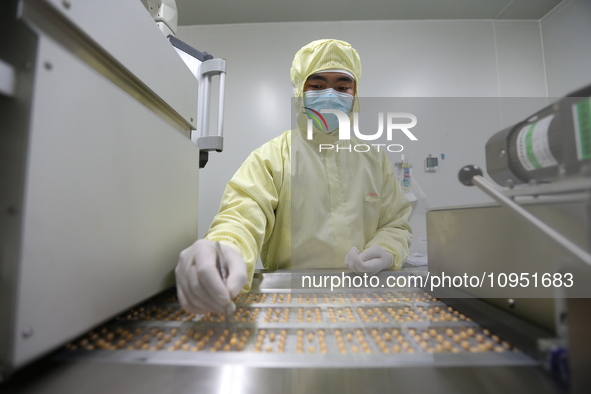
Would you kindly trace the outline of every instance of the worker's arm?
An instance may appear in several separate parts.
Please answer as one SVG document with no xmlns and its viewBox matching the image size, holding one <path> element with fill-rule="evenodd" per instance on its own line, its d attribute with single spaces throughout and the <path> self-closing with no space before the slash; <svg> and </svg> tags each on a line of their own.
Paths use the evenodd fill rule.
<svg viewBox="0 0 591 394">
<path fill-rule="evenodd" d="M 283 181 L 284 160 L 289 160 L 286 138 L 276 138 L 253 152 L 249 156 L 227 185 L 221 204 L 220 209 L 204 239 L 200 240 L 181 252 L 176 270 L 177 293 L 184 308 L 195 313 L 203 313 L 209 311 L 226 312 L 232 300 L 242 289 L 249 290 L 261 247 L 263 243 L 271 234 L 275 221 L 275 211 Z M 223 283 L 216 268 L 214 241 L 221 244 L 227 271 L 227 281 Z"/>
<path fill-rule="evenodd" d="M 351 270 L 359 274 L 366 273 L 370 275 L 374 275 L 385 269 L 400 269 L 408 254 L 408 250 L 412 236 L 412 232 L 409 223 L 409 219 L 411 211 L 411 204 L 404 195 L 391 165 L 383 153 L 381 159 L 381 165 L 383 184 L 381 190 L 381 196 L 377 229 L 374 236 L 365 246 L 364 250 L 360 252 L 356 247 L 351 248 L 345 259 L 345 265 Z"/>
<path fill-rule="evenodd" d="M 283 182 L 283 159 L 279 141 L 273 140 L 252 152 L 227 185 L 222 200 L 220 209 L 204 239 L 198 241 L 181 253 L 176 271 L 178 294 L 183 307 L 198 314 L 208 311 L 224 311 L 241 289 L 249 290 L 254 272 L 255 265 L 263 242 L 272 231 L 275 221 L 274 211 L 277 205 L 279 191 Z M 228 272 L 225 286 L 215 268 L 215 250 L 211 245 L 217 241 L 222 245 Z"/>
<path fill-rule="evenodd" d="M 412 236 L 412 231 L 409 222 L 412 206 L 404 194 L 395 174 L 393 167 L 389 161 L 384 157 L 382 164 L 383 178 L 385 182 L 382 188 L 382 195 L 381 204 L 379 212 L 379 219 L 376 234 L 367 244 L 365 250 L 369 249 L 373 246 L 378 246 L 392 255 L 393 259 L 392 264 L 385 268 L 400 269 L 408 255 Z"/>
<path fill-rule="evenodd" d="M 284 139 L 274 139 L 253 152 L 247 159 L 228 184 L 224 193 L 219 212 L 215 217 L 210 228 L 204 238 L 231 246 L 240 252 L 245 262 L 247 269 L 247 281 L 245 289 L 249 291 L 256 264 L 263 242 L 268 239 L 272 232 L 275 222 L 275 210 L 277 206 L 280 191 L 283 184 L 283 172 L 286 148 Z"/>
</svg>

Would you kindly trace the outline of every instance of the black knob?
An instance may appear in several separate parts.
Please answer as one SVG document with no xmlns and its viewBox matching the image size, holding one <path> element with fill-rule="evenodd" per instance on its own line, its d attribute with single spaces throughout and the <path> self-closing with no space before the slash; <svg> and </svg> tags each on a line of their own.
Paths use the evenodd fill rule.
<svg viewBox="0 0 591 394">
<path fill-rule="evenodd" d="M 483 175 L 482 171 L 478 166 L 474 165 L 469 165 L 465 166 L 459 171 L 458 176 L 460 182 L 464 185 L 469 186 L 473 186 L 472 182 L 472 178 L 477 175 L 481 176 Z"/>
</svg>

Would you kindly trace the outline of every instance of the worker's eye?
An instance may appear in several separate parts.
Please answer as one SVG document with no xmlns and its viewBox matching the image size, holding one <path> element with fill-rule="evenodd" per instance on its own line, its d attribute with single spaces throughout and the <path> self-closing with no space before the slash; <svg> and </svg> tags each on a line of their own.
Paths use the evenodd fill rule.
<svg viewBox="0 0 591 394">
<path fill-rule="evenodd" d="M 354 90 L 352 86 L 340 86 L 336 88 L 338 89 L 337 90 L 341 92 L 347 93 L 352 95 L 354 94 Z"/>
</svg>

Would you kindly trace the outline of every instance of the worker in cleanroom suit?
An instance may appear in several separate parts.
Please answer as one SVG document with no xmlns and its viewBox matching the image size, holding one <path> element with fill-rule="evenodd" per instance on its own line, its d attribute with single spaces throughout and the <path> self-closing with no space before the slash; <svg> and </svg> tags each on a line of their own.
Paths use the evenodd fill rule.
<svg viewBox="0 0 591 394">
<path fill-rule="evenodd" d="M 195 313 L 203 313 L 208 311 L 229 312 L 235 307 L 231 301 L 243 288 L 249 290 L 259 253 L 265 269 L 348 267 L 353 272 L 373 275 L 385 269 L 399 269 L 407 256 L 411 235 L 409 223 L 411 205 L 402 193 L 391 164 L 383 151 L 373 150 L 363 153 L 350 150 L 350 146 L 360 140 L 339 140 L 338 119 L 334 114 L 321 113 L 321 109 L 337 109 L 350 115 L 358 109 L 357 88 L 361 75 L 361 64 L 357 52 L 346 42 L 335 40 L 319 40 L 304 46 L 295 56 L 291 71 L 297 117 L 295 129 L 284 133 L 252 152 L 227 185 L 219 211 L 205 237 L 181 252 L 175 272 L 179 299 L 184 308 Z M 220 243 L 227 275 L 225 285 L 216 268 L 216 241 Z M 338 145 L 341 149 L 319 149 L 320 144 Z"/>
</svg>

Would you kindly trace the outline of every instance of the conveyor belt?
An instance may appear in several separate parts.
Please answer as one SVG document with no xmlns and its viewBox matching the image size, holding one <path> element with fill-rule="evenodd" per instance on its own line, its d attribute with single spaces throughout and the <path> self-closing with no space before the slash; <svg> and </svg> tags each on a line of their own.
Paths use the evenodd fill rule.
<svg viewBox="0 0 591 394">
<path fill-rule="evenodd" d="M 250 365 L 326 366 L 392 365 L 534 365 L 534 361 L 507 342 L 487 329 L 479 326 L 464 315 L 416 287 L 383 292 L 347 290 L 343 292 L 305 293 L 293 293 L 262 291 L 240 295 L 236 300 L 237 307 L 230 326 L 226 325 L 224 315 L 213 313 L 196 316 L 183 310 L 177 300 L 174 288 L 141 305 L 126 312 L 109 323 L 68 344 L 60 357 L 71 358 L 91 358 L 121 362 L 132 362 L 188 364 L 213 364 L 246 359 Z"/>
</svg>

